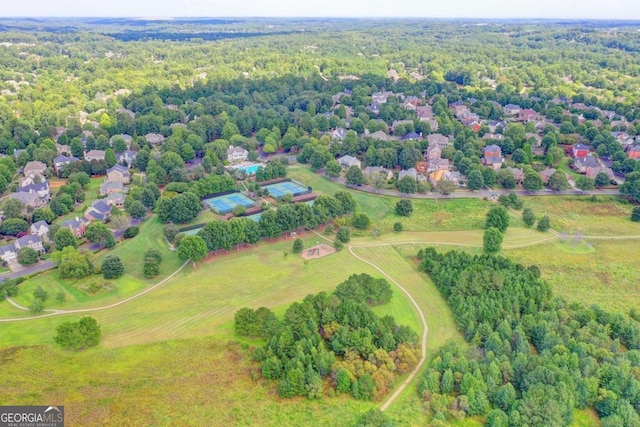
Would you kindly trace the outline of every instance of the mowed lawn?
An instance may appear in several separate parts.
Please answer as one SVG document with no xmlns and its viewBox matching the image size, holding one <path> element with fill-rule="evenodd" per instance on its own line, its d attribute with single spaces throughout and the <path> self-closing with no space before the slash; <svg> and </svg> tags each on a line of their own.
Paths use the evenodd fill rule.
<svg viewBox="0 0 640 427">
<path fill-rule="evenodd" d="M 141 223 L 139 235 L 118 244 L 113 250 L 103 250 L 93 262 L 100 264 L 105 256 L 112 254 L 120 257 L 125 267 L 125 274 L 120 278 L 108 281 L 104 280 L 101 275 L 95 275 L 79 280 L 67 280 L 61 278 L 57 270 L 52 270 L 37 276 L 20 284 L 19 295 L 14 299 L 23 306 L 29 306 L 33 299 L 33 291 L 40 286 L 48 292 L 49 298 L 45 304 L 46 308 L 71 309 L 101 306 L 116 302 L 139 292 L 151 284 L 159 281 L 166 277 L 180 267 L 181 263 L 174 252 L 170 251 L 163 237 L 163 225 L 154 216 Z M 160 268 L 160 274 L 153 278 L 146 278 L 143 273 L 143 260 L 145 251 L 150 248 L 155 248 L 161 252 L 163 259 Z M 112 284 L 113 290 L 92 295 L 87 294 L 79 289 L 80 285 L 92 282 L 106 282 Z M 13 309 L 7 310 L 2 307 L 0 311 L 0 317 L 24 317 L 25 312 Z M 66 301 L 61 304 L 54 300 L 55 294 L 61 291 L 65 294 Z M 5 304 L 0 302 L 0 307 Z"/>
<path fill-rule="evenodd" d="M 507 251 L 506 255 L 515 261 L 528 265 L 533 264 L 539 266 L 543 278 L 553 285 L 554 292 L 570 301 L 590 306 L 596 304 L 605 309 L 626 313 L 632 308 L 640 308 L 640 248 L 640 240 L 582 240 L 574 237 L 544 245 Z"/>
<path fill-rule="evenodd" d="M 352 194 L 358 205 L 358 209 L 371 217 L 373 221 L 372 229 L 377 229 L 382 233 L 392 232 L 394 223 L 401 222 L 405 230 L 412 231 L 459 230 L 468 230 L 482 227 L 486 217 L 486 213 L 493 203 L 480 199 L 454 199 L 446 200 L 424 199 L 411 199 L 414 208 L 413 213 L 410 217 L 402 217 L 395 214 L 395 205 L 401 198 L 368 193 L 352 190 L 345 187 L 311 171 L 308 166 L 295 166 L 288 168 L 288 176 L 310 186 L 317 192 L 330 195 L 340 190 L 347 191 Z"/>
<path fill-rule="evenodd" d="M 121 346 L 170 339 L 216 334 L 228 335 L 232 331 L 228 324 L 236 310 L 245 306 L 256 308 L 261 306 L 276 307 L 298 300 L 310 293 L 329 291 L 351 274 L 367 272 L 377 277 L 382 276 L 371 267 L 355 259 L 345 250 L 305 264 L 300 256 L 291 253 L 292 239 L 274 243 L 264 242 L 252 248 L 211 258 L 202 262 L 194 269 L 190 265 L 163 286 L 139 298 L 109 310 L 90 312 L 102 326 L 103 336 L 102 345 L 106 347 Z M 77 319 L 79 315 L 65 315 L 12 323 L 0 323 L 0 346 L 52 343 L 55 327 L 64 320 Z M 319 237 L 309 233 L 305 238 L 305 247 L 314 245 Z"/>
</svg>

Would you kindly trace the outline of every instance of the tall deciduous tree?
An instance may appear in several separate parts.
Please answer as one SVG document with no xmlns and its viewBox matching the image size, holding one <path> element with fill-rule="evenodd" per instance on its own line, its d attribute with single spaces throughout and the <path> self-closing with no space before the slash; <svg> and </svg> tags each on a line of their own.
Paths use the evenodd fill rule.
<svg viewBox="0 0 640 427">
<path fill-rule="evenodd" d="M 509 217 L 507 209 L 503 206 L 492 206 L 488 212 L 485 227 L 486 229 L 493 227 L 497 228 L 500 232 L 504 233 L 509 225 Z"/>
<path fill-rule="evenodd" d="M 503 235 L 498 228 L 494 227 L 489 227 L 485 232 L 483 236 L 483 245 L 485 253 L 496 253 L 500 251 L 503 240 Z"/>
<path fill-rule="evenodd" d="M 183 261 L 191 260 L 195 267 L 195 263 L 203 259 L 207 256 L 208 251 L 207 246 L 204 240 L 199 236 L 185 236 L 180 242 L 178 249 L 178 257 Z"/>
</svg>

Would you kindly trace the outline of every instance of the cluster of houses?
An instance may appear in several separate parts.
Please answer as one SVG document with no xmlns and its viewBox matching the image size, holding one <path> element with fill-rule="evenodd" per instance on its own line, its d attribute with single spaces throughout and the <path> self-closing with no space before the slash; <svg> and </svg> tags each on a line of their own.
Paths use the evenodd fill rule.
<svg viewBox="0 0 640 427">
<path fill-rule="evenodd" d="M 599 159 L 590 152 L 589 146 L 581 144 L 574 144 L 571 149 L 572 165 L 577 172 L 584 174 L 588 177 L 594 179 L 600 173 L 606 174 L 610 180 L 614 179 L 614 174 L 611 168 L 604 166 L 600 159 Z"/>
<path fill-rule="evenodd" d="M 86 210 L 83 216 L 79 216 L 65 220 L 59 225 L 69 228 L 77 238 L 83 237 L 87 226 L 92 221 L 106 221 L 110 216 L 112 207 L 123 207 L 127 190 L 125 186 L 131 182 L 130 166 L 135 158 L 135 151 L 128 150 L 117 155 L 119 163 L 108 169 L 105 181 L 100 185 L 99 194 L 105 198 L 93 201 Z M 35 209 L 46 207 L 51 199 L 50 187 L 45 175 L 47 164 L 37 161 L 32 161 L 27 163 L 23 169 L 23 176 L 19 180 L 19 185 L 16 191 L 8 195 L 9 198 L 21 201 L 27 207 Z M 38 221 L 30 226 L 28 234 L 21 237 L 9 244 L 0 247 L 0 259 L 10 263 L 16 259 L 19 249 L 26 246 L 34 249 L 40 253 L 44 253 L 43 239 L 47 236 L 49 225 L 44 221 Z M 79 159 L 61 154 L 54 161 L 54 168 L 57 173 L 64 164 L 79 160 Z M 85 153 L 85 160 L 104 160 L 105 151 L 100 150 L 90 150 Z M 66 146 L 60 146 L 62 150 L 66 149 Z"/>
</svg>

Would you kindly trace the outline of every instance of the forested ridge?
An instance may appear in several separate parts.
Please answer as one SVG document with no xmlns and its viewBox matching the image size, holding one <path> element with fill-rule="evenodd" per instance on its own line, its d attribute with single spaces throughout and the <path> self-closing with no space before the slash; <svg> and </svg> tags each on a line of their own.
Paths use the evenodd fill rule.
<svg viewBox="0 0 640 427">
<path fill-rule="evenodd" d="M 428 273 L 451 307 L 467 344 L 452 342 L 439 350 L 426 373 L 419 390 L 435 420 L 443 421 L 474 415 L 486 416 L 486 425 L 495 426 L 559 426 L 572 424 L 574 409 L 595 408 L 605 426 L 640 426 L 640 323 L 622 315 L 609 313 L 595 306 L 588 308 L 554 297 L 549 284 L 541 279 L 538 268 L 533 266 L 526 268 L 503 257 L 490 255 L 474 256 L 458 251 L 439 253 L 432 248 L 419 250 L 420 269 Z"/>
</svg>

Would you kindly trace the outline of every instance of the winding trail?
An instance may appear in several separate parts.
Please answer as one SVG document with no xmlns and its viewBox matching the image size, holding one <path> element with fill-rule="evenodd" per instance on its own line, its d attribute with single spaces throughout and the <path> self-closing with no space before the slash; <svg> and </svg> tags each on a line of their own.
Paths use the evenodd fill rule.
<svg viewBox="0 0 640 427">
<path fill-rule="evenodd" d="M 190 261 L 186 261 L 174 272 L 156 284 L 136 294 L 115 303 L 103 306 L 83 309 L 60 310 L 56 309 L 44 311 L 50 311 L 46 314 L 35 316 L 16 318 L 12 318 L 0 319 L 0 322 L 6 323 L 7 322 L 31 320 L 61 315 L 92 312 L 99 311 L 116 307 L 138 298 L 158 288 L 174 277 L 188 265 Z M 26 308 L 20 305 L 7 296 L 4 297 L 13 305 L 22 310 L 26 310 Z"/>
</svg>

